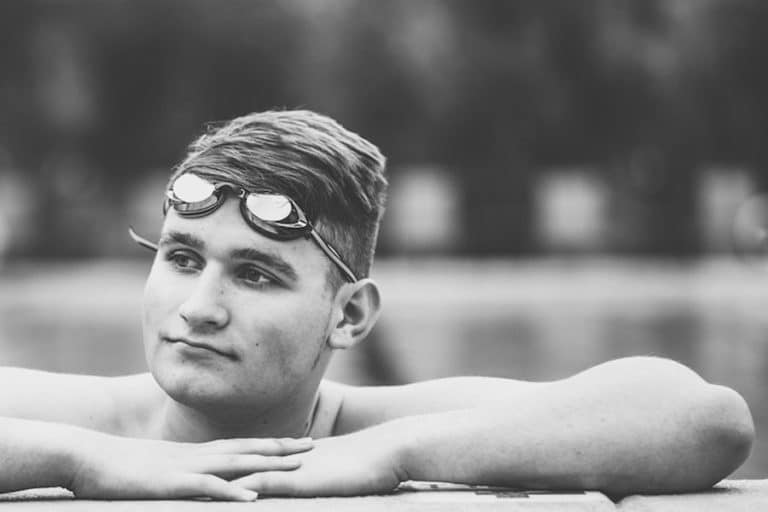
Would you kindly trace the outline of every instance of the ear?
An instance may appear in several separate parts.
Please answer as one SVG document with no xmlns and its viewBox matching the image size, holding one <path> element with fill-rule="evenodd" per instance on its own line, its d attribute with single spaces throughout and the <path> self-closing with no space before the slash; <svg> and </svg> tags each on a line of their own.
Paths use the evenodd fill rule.
<svg viewBox="0 0 768 512">
<path fill-rule="evenodd" d="M 374 325 L 379 315 L 381 304 L 378 286 L 371 278 L 365 278 L 355 283 L 345 284 L 339 290 L 334 305 L 332 330 L 328 338 L 328 345 L 333 349 L 346 349 L 352 347 L 366 337 Z"/>
</svg>

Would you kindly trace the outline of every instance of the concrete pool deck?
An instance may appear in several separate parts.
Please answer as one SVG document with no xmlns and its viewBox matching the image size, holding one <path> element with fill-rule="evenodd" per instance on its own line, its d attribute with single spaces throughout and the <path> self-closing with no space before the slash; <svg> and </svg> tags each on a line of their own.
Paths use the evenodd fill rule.
<svg viewBox="0 0 768 512">
<path fill-rule="evenodd" d="M 213 502 L 196 500 L 162 501 L 109 501 L 75 500 L 68 491 L 61 489 L 37 489 L 0 495 L 0 509 L 29 512 L 47 510 L 120 512 L 129 510 L 164 511 L 192 511 L 223 512 L 246 510 L 258 510 L 267 512 L 284 511 L 348 512 L 357 511 L 371 512 L 430 511 L 435 510 L 456 511 L 539 511 L 543 512 L 572 511 L 596 512 L 607 511 L 640 512 L 688 511 L 692 512 L 723 511 L 727 512 L 768 510 L 768 480 L 724 480 L 712 489 L 704 492 L 679 495 L 653 496 L 633 495 L 614 503 L 599 492 L 571 493 L 550 493 L 535 491 L 518 491 L 494 488 L 458 489 L 430 489 L 428 484 L 422 485 L 422 490 L 409 490 L 388 495 L 344 498 L 264 498 L 252 503 Z"/>
</svg>

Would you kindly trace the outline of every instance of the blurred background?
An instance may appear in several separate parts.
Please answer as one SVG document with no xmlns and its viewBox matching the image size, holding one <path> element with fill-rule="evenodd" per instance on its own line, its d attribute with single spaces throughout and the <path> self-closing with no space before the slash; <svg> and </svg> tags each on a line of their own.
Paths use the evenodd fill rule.
<svg viewBox="0 0 768 512">
<path fill-rule="evenodd" d="M 381 322 L 366 343 L 336 359 L 330 375 L 350 383 L 381 384 L 471 374 L 538 380 L 557 379 L 612 358 L 639 354 L 670 357 L 687 364 L 709 380 L 734 387 L 750 401 L 758 429 L 758 444 L 736 477 L 767 478 L 768 376 L 768 194 L 768 70 L 768 4 L 760 0 L 452 0 L 94 1 L 40 0 L 0 2 L 0 301 L 0 364 L 60 371 L 114 375 L 145 370 L 140 339 L 140 294 L 151 256 L 130 243 L 125 230 L 130 222 L 150 237 L 159 232 L 163 186 L 170 170 L 205 123 L 269 108 L 308 108 L 331 116 L 379 145 L 389 159 L 391 191 L 373 274 L 382 284 L 385 306 Z"/>
</svg>

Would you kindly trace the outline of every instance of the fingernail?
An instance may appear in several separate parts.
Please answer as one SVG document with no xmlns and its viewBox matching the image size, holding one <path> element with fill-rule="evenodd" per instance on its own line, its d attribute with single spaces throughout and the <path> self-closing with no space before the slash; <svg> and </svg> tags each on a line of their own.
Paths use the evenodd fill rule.
<svg viewBox="0 0 768 512">
<path fill-rule="evenodd" d="M 244 495 L 245 496 L 247 501 L 253 501 L 257 500 L 258 496 L 258 493 L 253 491 L 246 491 L 245 490 Z"/>
<path fill-rule="evenodd" d="M 286 465 L 295 466 L 300 466 L 302 462 L 300 458 L 296 457 L 285 457 L 283 460 Z"/>
<path fill-rule="evenodd" d="M 313 446 L 313 439 L 309 437 L 305 437 L 296 440 L 296 445 L 303 447 L 309 447 Z"/>
</svg>

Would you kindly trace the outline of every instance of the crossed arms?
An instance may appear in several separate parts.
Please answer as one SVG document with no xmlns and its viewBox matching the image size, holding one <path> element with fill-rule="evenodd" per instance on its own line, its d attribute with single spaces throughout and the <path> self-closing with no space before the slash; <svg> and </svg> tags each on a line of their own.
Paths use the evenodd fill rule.
<svg viewBox="0 0 768 512">
<path fill-rule="evenodd" d="M 77 398 L 69 405 L 51 404 L 60 416 L 38 411 L 33 398 L 20 403 L 4 379 L 18 376 L 18 370 L 0 371 L 0 434 L 0 491 L 49 486 L 69 487 L 79 497 L 112 498 L 155 498 L 209 496 L 216 499 L 251 500 L 255 493 L 286 495 L 356 495 L 390 490 L 403 480 L 433 480 L 545 489 L 597 489 L 613 495 L 691 491 L 709 487 L 736 469 L 747 458 L 755 434 L 749 410 L 741 397 L 730 389 L 709 384 L 684 366 L 667 360 L 643 357 L 613 360 L 563 380 L 541 383 L 469 377 L 438 380 L 398 387 L 360 388 L 330 384 L 342 397 L 332 436 L 312 441 L 287 439 L 236 439 L 197 444 L 115 436 L 120 427 L 93 416 L 95 410 L 108 410 L 116 404 L 94 398 L 90 410 Z M 36 402 L 41 408 L 49 399 Z"/>
</svg>

